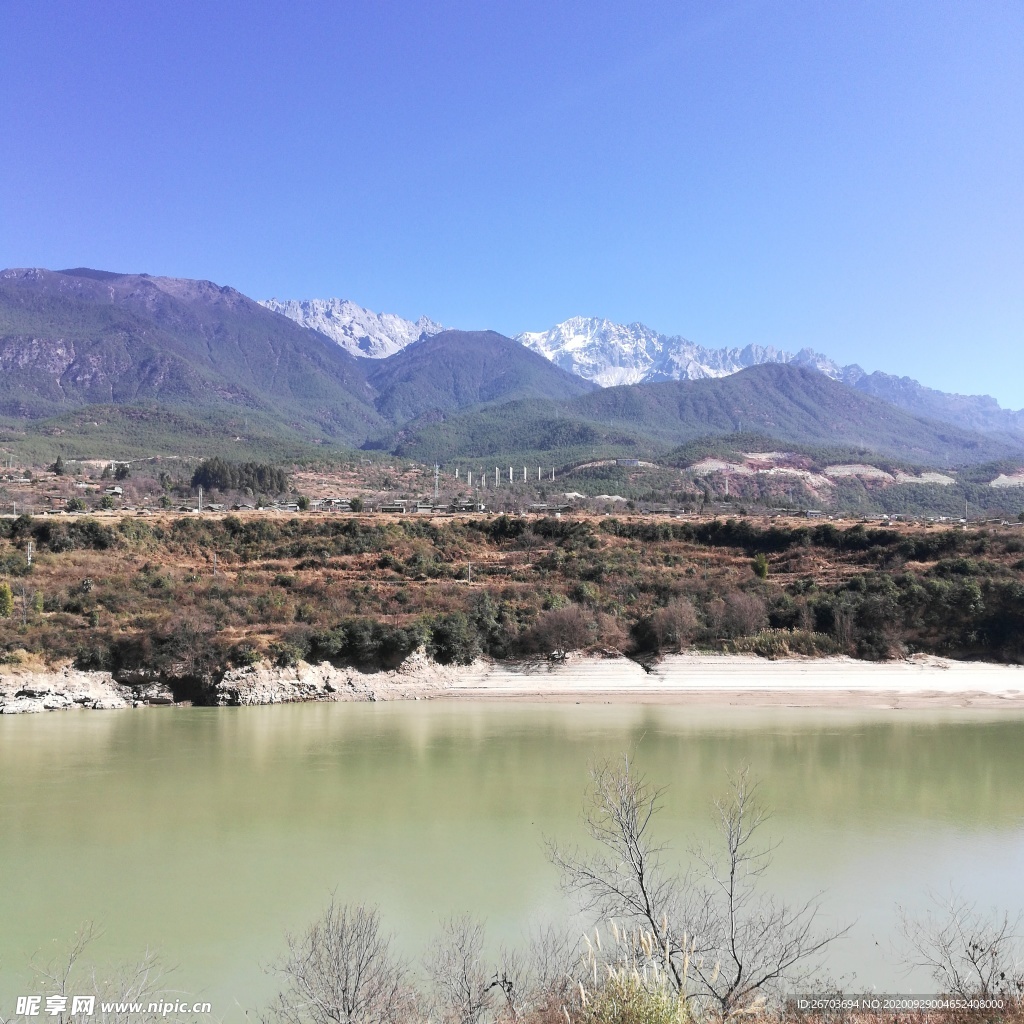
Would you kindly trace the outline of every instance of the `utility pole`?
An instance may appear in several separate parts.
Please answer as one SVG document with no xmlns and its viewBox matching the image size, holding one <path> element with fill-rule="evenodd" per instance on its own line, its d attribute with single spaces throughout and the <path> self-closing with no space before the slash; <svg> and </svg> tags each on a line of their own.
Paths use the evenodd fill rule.
<svg viewBox="0 0 1024 1024">
<path fill-rule="evenodd" d="M 434 470 L 434 496 L 435 504 L 437 503 L 439 495 L 439 467 L 437 463 L 435 463 Z"/>
<path fill-rule="evenodd" d="M 200 486 L 198 489 L 198 511 L 202 513 L 203 488 Z"/>
<path fill-rule="evenodd" d="M 472 581 L 472 566 L 470 561 L 468 564 L 468 582 L 471 583 Z"/>
<path fill-rule="evenodd" d="M 30 539 L 27 544 L 26 552 L 27 566 L 31 569 L 33 554 L 33 543 Z"/>
</svg>

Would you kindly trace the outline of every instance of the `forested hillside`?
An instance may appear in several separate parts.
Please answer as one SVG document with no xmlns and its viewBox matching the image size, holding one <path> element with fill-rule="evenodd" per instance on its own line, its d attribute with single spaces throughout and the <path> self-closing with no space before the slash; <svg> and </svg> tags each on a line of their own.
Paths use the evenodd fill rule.
<svg viewBox="0 0 1024 1024">
<path fill-rule="evenodd" d="M 741 518 L 661 523 L 632 517 L 413 519 L 308 516 L 277 520 L 253 517 L 53 520 L 27 517 L 0 521 L 0 560 L 20 600 L 0 621 L 0 657 L 13 660 L 29 655 L 127 674 L 143 671 L 169 679 L 179 694 L 201 700 L 205 685 L 228 666 L 257 661 L 333 660 L 369 668 L 394 666 L 421 645 L 441 662 L 467 662 L 482 654 L 503 658 L 559 656 L 570 650 L 615 648 L 642 659 L 691 647 L 776 655 L 845 653 L 872 660 L 917 652 L 1018 662 L 1024 659 L 1024 539 L 1019 530 L 892 528 L 754 522 Z M 30 567 L 23 554 L 29 540 L 37 552 Z"/>
</svg>

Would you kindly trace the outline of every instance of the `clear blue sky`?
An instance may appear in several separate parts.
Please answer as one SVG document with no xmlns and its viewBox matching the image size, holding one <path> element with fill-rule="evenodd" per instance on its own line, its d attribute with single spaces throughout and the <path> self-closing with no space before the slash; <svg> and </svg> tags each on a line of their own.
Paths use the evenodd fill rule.
<svg viewBox="0 0 1024 1024">
<path fill-rule="evenodd" d="M 371 308 L 512 333 L 545 328 L 576 313 L 639 322 L 710 345 L 812 346 L 842 361 L 914 376 L 941 389 L 995 394 L 1005 406 L 1024 407 L 1024 4 L 1019 0 L 639 3 L 561 2 L 193 2 L 4 0 L 0 5 L 0 266 L 76 266 L 209 278 L 257 297 L 348 297 Z"/>
</svg>

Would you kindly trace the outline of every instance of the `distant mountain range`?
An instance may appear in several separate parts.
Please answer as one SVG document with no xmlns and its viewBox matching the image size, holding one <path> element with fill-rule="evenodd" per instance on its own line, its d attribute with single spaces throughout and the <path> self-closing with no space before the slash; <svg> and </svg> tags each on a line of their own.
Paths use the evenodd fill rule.
<svg viewBox="0 0 1024 1024">
<path fill-rule="evenodd" d="M 647 383 L 670 380 L 697 380 L 727 376 L 752 366 L 768 364 L 790 364 L 814 369 L 837 381 L 915 413 L 981 431 L 1024 435 L 1024 411 L 1003 410 L 992 397 L 949 394 L 924 386 L 909 377 L 898 377 L 881 372 L 868 373 L 856 364 L 841 366 L 829 357 L 808 348 L 792 353 L 771 347 L 749 345 L 743 348 L 707 349 L 679 336 L 662 335 L 639 323 L 620 325 L 603 319 L 575 317 L 544 332 L 518 334 L 515 339 L 567 370 L 606 387 L 619 384 Z"/>
<path fill-rule="evenodd" d="M 1009 439 L 1024 435 L 1024 411 L 1003 410 L 993 397 L 949 394 L 924 386 L 914 379 L 878 372 L 868 373 L 856 364 L 844 366 L 808 347 L 794 353 L 770 347 L 751 345 L 741 348 L 706 348 L 679 336 L 666 336 L 640 323 L 624 325 L 600 318 L 574 317 L 542 332 L 523 332 L 513 339 L 568 372 L 603 387 L 680 380 L 698 380 L 728 376 L 748 367 L 769 364 L 791 364 L 817 370 L 830 378 L 916 414 L 984 432 L 1000 434 Z M 414 322 L 389 314 L 376 314 L 345 299 L 288 301 L 268 300 L 262 304 L 336 340 L 352 354 L 383 358 L 444 329 L 425 316 Z"/>
<path fill-rule="evenodd" d="M 940 468 L 1024 455 L 1024 423 L 991 400 L 945 395 L 908 380 L 841 367 L 808 350 L 793 356 L 773 349 L 706 350 L 679 339 L 665 339 L 644 327 L 575 320 L 524 342 L 491 332 L 449 331 L 424 318 L 414 323 L 341 301 L 259 304 L 233 289 L 208 282 L 79 269 L 61 271 L 30 269 L 0 271 L 0 416 L 8 420 L 0 446 L 25 438 L 78 457 L 190 451 L 269 451 L 276 440 L 382 449 L 425 460 L 545 452 L 545 461 L 565 461 L 597 450 L 656 455 L 705 436 L 754 431 L 784 444 L 846 445 Z M 601 387 L 618 373 L 640 382 Z M 308 324 L 330 325 L 333 337 Z"/>
</svg>

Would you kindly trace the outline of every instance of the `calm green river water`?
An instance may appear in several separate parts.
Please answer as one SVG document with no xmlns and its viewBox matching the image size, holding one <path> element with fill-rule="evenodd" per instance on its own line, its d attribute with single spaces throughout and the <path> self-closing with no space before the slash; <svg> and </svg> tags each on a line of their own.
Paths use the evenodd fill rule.
<svg viewBox="0 0 1024 1024">
<path fill-rule="evenodd" d="M 218 1016 L 240 1020 L 240 1007 L 260 1006 L 273 987 L 260 968 L 281 950 L 284 929 L 301 927 L 321 909 L 333 888 L 342 899 L 375 901 L 409 953 L 417 955 L 442 917 L 469 910 L 486 919 L 493 940 L 513 940 L 532 924 L 567 913 L 542 845 L 545 836 L 576 838 L 589 761 L 631 750 L 650 777 L 668 786 L 661 829 L 683 858 L 689 840 L 710 835 L 710 801 L 724 791 L 727 771 L 748 764 L 776 812 L 768 829 L 781 843 L 769 880 L 791 898 L 823 889 L 831 921 L 856 921 L 851 936 L 833 949 L 831 971 L 885 991 L 930 990 L 927 979 L 902 977 L 888 962 L 897 902 L 922 907 L 929 888 L 946 892 L 953 883 L 984 904 L 1019 909 L 1024 903 L 1024 718 L 1009 714 L 950 712 L 699 711 L 690 708 L 419 702 L 409 703 L 61 713 L 0 718 L 0 1016 L 10 1015 L 15 995 L 30 992 L 25 966 L 33 951 L 56 952 L 86 920 L 104 928 L 93 958 L 114 961 L 156 946 L 175 965 L 175 986 L 213 1001 Z"/>
</svg>

